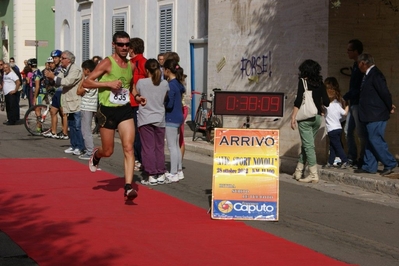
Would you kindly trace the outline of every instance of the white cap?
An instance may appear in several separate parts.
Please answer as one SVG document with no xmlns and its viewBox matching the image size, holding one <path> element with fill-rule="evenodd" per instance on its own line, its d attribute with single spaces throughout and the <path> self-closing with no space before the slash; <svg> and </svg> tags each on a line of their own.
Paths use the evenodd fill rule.
<svg viewBox="0 0 399 266">
<path fill-rule="evenodd" d="M 51 63 L 54 62 L 52 57 L 50 57 L 47 59 L 47 63 Z"/>
</svg>

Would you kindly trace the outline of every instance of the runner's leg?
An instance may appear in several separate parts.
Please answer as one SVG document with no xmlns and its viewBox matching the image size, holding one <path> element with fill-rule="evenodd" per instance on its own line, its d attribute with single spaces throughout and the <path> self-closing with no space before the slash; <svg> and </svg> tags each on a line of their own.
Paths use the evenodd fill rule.
<svg viewBox="0 0 399 266">
<path fill-rule="evenodd" d="M 122 146 L 124 154 L 124 163 L 125 183 L 127 184 L 131 184 L 133 180 L 134 168 L 134 163 L 135 161 L 133 147 L 135 132 L 133 119 L 129 119 L 121 122 L 118 126 L 118 130 L 122 144 Z"/>
</svg>

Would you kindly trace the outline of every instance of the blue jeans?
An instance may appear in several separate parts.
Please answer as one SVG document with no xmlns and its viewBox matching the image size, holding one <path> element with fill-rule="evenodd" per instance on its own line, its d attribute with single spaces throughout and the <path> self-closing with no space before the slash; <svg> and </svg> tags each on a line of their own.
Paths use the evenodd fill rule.
<svg viewBox="0 0 399 266">
<path fill-rule="evenodd" d="M 84 142 L 81 129 L 81 111 L 74 113 L 69 113 L 68 116 L 68 120 L 69 134 L 71 147 L 74 149 L 78 149 L 82 151 L 85 149 Z"/>
<path fill-rule="evenodd" d="M 387 121 L 378 121 L 376 122 L 370 122 L 366 124 L 366 130 L 367 141 L 365 151 L 364 160 L 363 164 L 362 169 L 371 173 L 376 173 L 378 168 L 378 160 L 384 165 L 384 170 L 396 168 L 397 162 L 393 156 L 388 150 L 388 146 L 385 141 L 384 137 Z"/>
<path fill-rule="evenodd" d="M 344 163 L 348 161 L 347 157 L 342 146 L 341 139 L 342 129 L 337 129 L 329 132 L 328 131 L 329 143 L 329 158 L 328 163 L 332 165 L 334 162 L 335 157 L 337 156 L 341 159 L 342 163 Z"/>
<path fill-rule="evenodd" d="M 298 123 L 298 128 L 301 140 L 301 153 L 299 158 L 299 162 L 304 164 L 308 163 L 309 166 L 314 166 L 317 162 L 315 148 L 315 138 L 320 127 L 321 123 L 321 116 L 316 114 L 316 117 L 311 119 L 300 121 Z"/>
<path fill-rule="evenodd" d="M 356 162 L 358 158 L 362 159 L 364 156 L 364 152 L 366 140 L 366 132 L 365 125 L 360 122 L 358 113 L 359 105 L 351 105 L 350 108 L 350 116 L 346 123 L 348 123 L 347 128 L 346 136 L 347 140 L 348 152 L 348 158 Z M 360 145 L 360 153 L 358 157 L 358 151 L 355 136 L 355 129 L 359 139 Z"/>
</svg>

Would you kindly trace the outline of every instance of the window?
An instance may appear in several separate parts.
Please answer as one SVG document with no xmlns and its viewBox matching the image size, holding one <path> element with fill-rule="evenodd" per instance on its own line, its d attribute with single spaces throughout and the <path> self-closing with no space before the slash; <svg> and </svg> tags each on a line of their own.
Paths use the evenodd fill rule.
<svg viewBox="0 0 399 266">
<path fill-rule="evenodd" d="M 159 47 L 160 53 L 164 53 L 167 52 L 172 51 L 172 37 L 173 31 L 172 33 L 173 25 L 172 23 L 173 19 L 173 6 L 171 5 L 160 6 L 160 19 L 159 17 L 160 25 L 160 29 L 159 34 L 160 32 L 159 41 Z"/>
<path fill-rule="evenodd" d="M 117 14 L 119 15 L 114 15 L 112 18 L 112 37 L 116 32 L 121 31 L 126 31 L 126 25 L 125 27 L 126 21 L 126 15 L 122 14 Z M 114 49 L 112 47 L 112 53 L 114 53 Z"/>
<path fill-rule="evenodd" d="M 83 20 L 82 23 L 82 61 L 84 61 L 90 59 L 90 24 L 89 20 Z"/>
</svg>

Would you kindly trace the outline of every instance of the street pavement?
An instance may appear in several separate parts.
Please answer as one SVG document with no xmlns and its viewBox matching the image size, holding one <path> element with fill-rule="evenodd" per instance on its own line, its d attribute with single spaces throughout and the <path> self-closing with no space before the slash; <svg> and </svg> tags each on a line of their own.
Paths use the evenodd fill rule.
<svg viewBox="0 0 399 266">
<path fill-rule="evenodd" d="M 319 172 L 321 181 L 326 181 L 334 183 L 338 185 L 348 185 L 372 192 L 385 194 L 393 197 L 395 201 L 398 199 L 399 193 L 399 168 L 396 168 L 394 173 L 388 176 L 384 177 L 378 174 L 358 174 L 354 173 L 353 169 L 323 169 L 319 165 Z M 0 227 L 0 265 L 37 265 L 34 261 L 27 256 L 25 252 L 4 233 L 2 232 Z M 192 140 L 192 132 L 187 125 L 185 128 L 185 135 L 186 151 L 188 151 L 206 156 L 212 158 L 213 154 L 213 145 L 200 138 L 195 141 Z M 281 156 L 280 159 L 280 173 L 293 174 L 296 165 L 297 159 Z M 26 110 L 22 108 L 21 111 L 21 118 Z M 296 181 L 290 180 L 291 183 Z"/>
</svg>

